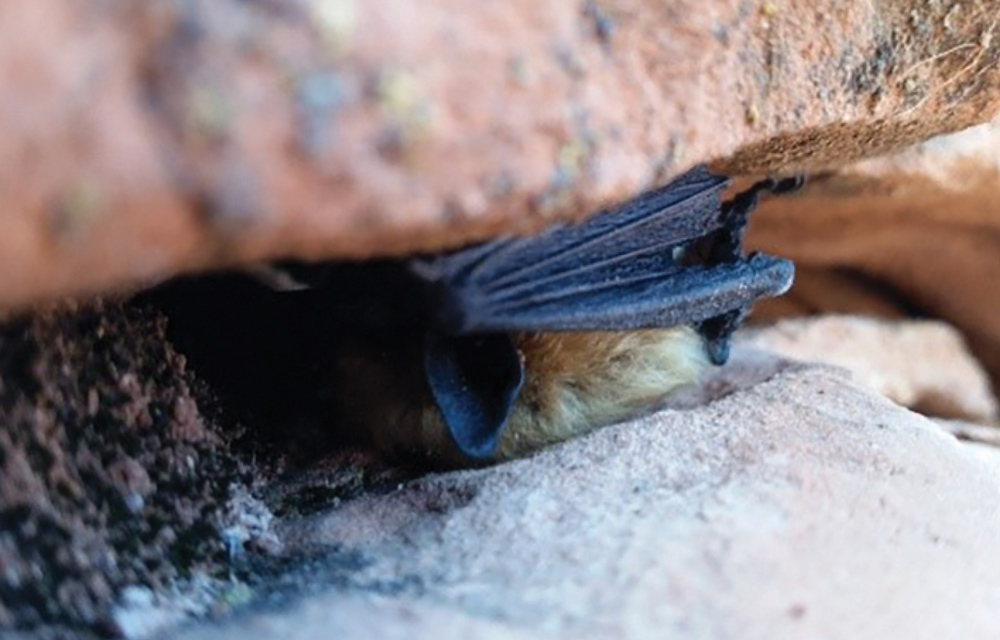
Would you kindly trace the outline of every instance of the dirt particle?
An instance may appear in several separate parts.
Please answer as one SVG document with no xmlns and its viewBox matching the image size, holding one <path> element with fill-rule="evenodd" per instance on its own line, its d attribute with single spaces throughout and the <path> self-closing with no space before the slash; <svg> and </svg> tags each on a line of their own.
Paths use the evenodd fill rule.
<svg viewBox="0 0 1000 640">
<path fill-rule="evenodd" d="M 378 72 L 374 84 L 374 97 L 380 111 L 389 121 L 388 129 L 398 136 L 401 148 L 408 147 L 426 136 L 432 127 L 435 116 L 435 108 L 425 93 L 416 75 L 400 67 L 385 67 Z"/>
<path fill-rule="evenodd" d="M 532 77 L 529 60 L 526 55 L 520 54 L 511 59 L 508 64 L 508 71 L 512 82 L 515 86 L 522 87 L 527 87 L 531 82 Z"/>
<path fill-rule="evenodd" d="M 72 243 L 86 237 L 88 233 L 107 212 L 105 192 L 97 183 L 87 180 L 81 180 L 70 186 L 65 193 L 50 210 L 45 224 L 51 238 L 60 243 Z"/>
<path fill-rule="evenodd" d="M 559 150 L 555 180 L 561 184 L 564 182 L 571 183 L 577 178 L 583 169 L 591 150 L 587 142 L 579 137 L 562 146 Z"/>
<path fill-rule="evenodd" d="M 591 22 L 594 34 L 602 43 L 607 44 L 611 41 L 615 28 L 614 22 L 596 0 L 587 0 L 584 5 L 584 12 L 586 16 Z"/>
<path fill-rule="evenodd" d="M 724 25 L 721 24 L 714 27 L 711 32 L 714 38 L 720 43 L 725 46 L 728 46 L 730 42 L 730 30 Z"/>
<path fill-rule="evenodd" d="M 268 213 L 267 204 L 259 189 L 259 185 L 253 180 L 251 171 L 240 158 L 232 155 L 222 169 L 220 176 L 202 199 L 202 207 L 200 211 L 203 219 L 220 240 L 229 240 L 261 223 Z"/>
<path fill-rule="evenodd" d="M 880 41 L 872 55 L 854 69 L 849 78 L 849 87 L 852 92 L 860 97 L 866 94 L 873 96 L 884 90 L 887 76 L 891 73 L 895 66 L 895 47 L 891 38 Z"/>
<path fill-rule="evenodd" d="M 330 54 L 336 58 L 342 57 L 348 53 L 353 45 L 358 22 L 358 10 L 354 0 L 319 0 L 311 4 L 313 11 L 313 17 Z"/>
<path fill-rule="evenodd" d="M 298 139 L 300 147 L 312 158 L 320 157 L 332 151 L 335 141 L 335 117 L 345 101 L 343 82 L 338 74 L 330 72 L 307 75 L 299 82 L 295 92 L 298 122 Z"/>
<path fill-rule="evenodd" d="M 961 4 L 955 2 L 949 9 L 942 22 L 945 30 L 948 34 L 955 34 L 957 30 L 956 28 L 956 24 L 959 19 L 961 11 Z"/>
<path fill-rule="evenodd" d="M 201 85 L 193 89 L 189 95 L 186 107 L 185 121 L 187 130 L 198 139 L 219 140 L 227 137 L 234 115 L 234 108 L 230 103 L 225 92 L 218 86 Z"/>
<path fill-rule="evenodd" d="M 575 79 L 583 78 L 586 74 L 586 65 L 584 61 L 577 51 L 571 47 L 563 45 L 555 48 L 554 55 L 561 68 L 571 77 Z"/>
<path fill-rule="evenodd" d="M 909 77 L 903 81 L 904 104 L 908 107 L 914 107 L 922 101 L 926 94 L 923 84 L 917 78 Z"/>
</svg>

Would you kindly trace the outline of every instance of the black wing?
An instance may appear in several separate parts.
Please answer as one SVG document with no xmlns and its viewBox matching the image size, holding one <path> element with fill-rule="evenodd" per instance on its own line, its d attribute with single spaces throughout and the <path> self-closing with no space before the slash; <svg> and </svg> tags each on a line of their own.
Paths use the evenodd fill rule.
<svg viewBox="0 0 1000 640">
<path fill-rule="evenodd" d="M 434 311 L 438 326 L 448 333 L 463 334 L 504 331 L 603 330 L 629 330 L 701 323 L 712 318 L 745 311 L 757 298 L 781 294 L 790 287 L 795 269 L 789 261 L 762 255 L 742 256 L 740 247 L 747 216 L 762 190 L 788 190 L 793 184 L 763 181 L 724 205 L 719 198 L 730 182 L 699 167 L 666 186 L 642 196 L 621 207 L 600 213 L 580 225 L 559 227 L 537 236 L 503 240 L 412 263 L 413 272 L 436 285 L 439 295 Z"/>
</svg>

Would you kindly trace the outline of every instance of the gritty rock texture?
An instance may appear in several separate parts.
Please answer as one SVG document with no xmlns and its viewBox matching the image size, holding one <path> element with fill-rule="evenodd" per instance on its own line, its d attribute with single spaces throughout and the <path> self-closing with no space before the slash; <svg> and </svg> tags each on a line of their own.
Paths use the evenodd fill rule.
<svg viewBox="0 0 1000 640">
<path fill-rule="evenodd" d="M 1000 380 L 1000 298 L 996 294 L 1000 263 L 1000 122 L 994 122 L 956 134 L 937 138 L 893 156 L 851 164 L 814 180 L 797 196 L 766 201 L 753 218 L 748 244 L 795 259 L 797 266 L 797 284 L 786 298 L 758 305 L 757 317 L 761 320 L 815 313 L 863 313 L 889 317 L 920 315 L 944 319 L 961 331 L 976 358 L 985 364 L 994 381 Z"/>
<path fill-rule="evenodd" d="M 163 589 L 195 572 L 212 573 L 226 564 L 220 529 L 231 484 L 241 476 L 223 441 L 197 404 L 195 388 L 183 360 L 165 341 L 163 317 L 109 303 L 49 311 L 30 318 L 8 318 L 0 327 L 0 638 L 18 629 L 63 628 L 44 638 L 83 637 L 88 630 L 114 634 L 113 606 L 125 588 Z"/>
<path fill-rule="evenodd" d="M 725 397 L 687 410 L 669 409 L 495 468 L 425 477 L 386 495 L 359 499 L 326 513 L 285 524 L 286 543 L 358 554 L 365 560 L 342 589 L 317 592 L 282 610 L 260 613 L 174 635 L 183 640 L 282 638 L 550 638 L 557 637 L 620 638 L 992 638 L 1000 622 L 1000 564 L 993 535 L 1000 525 L 1000 465 L 937 428 L 932 422 L 856 385 L 844 371 L 823 366 L 795 364 L 756 352 L 744 352 L 709 385 Z"/>
<path fill-rule="evenodd" d="M 857 381 L 902 405 L 926 414 L 969 421 L 988 422 L 997 419 L 997 402 L 992 392 L 990 380 L 980 363 L 968 351 L 960 334 L 953 328 L 941 322 L 923 321 L 887 322 L 865 317 L 824 316 L 817 318 L 781 321 L 774 326 L 745 336 L 745 343 L 794 360 L 834 364 L 850 370 Z"/>
<path fill-rule="evenodd" d="M 196 0 L 189 2 L 121 0 L 37 0 L 0 6 L 0 254 L 0 306 L 18 305 L 63 294 L 138 286 L 178 272 L 276 256 L 309 258 L 358 257 L 449 246 L 507 231 L 527 231 L 557 218 L 577 217 L 663 182 L 696 163 L 714 160 L 719 171 L 742 174 L 832 166 L 988 120 L 1000 106 L 996 0 L 962 2 L 699 0 L 517 0 L 501 3 L 460 0 Z"/>
</svg>

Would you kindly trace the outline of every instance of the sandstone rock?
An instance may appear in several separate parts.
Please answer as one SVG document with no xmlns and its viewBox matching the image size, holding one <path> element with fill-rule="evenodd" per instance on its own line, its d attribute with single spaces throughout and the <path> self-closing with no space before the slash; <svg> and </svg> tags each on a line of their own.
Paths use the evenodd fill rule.
<svg viewBox="0 0 1000 640">
<path fill-rule="evenodd" d="M 179 272 L 279 256 L 307 258 L 358 257 L 444 247 L 508 231 L 529 230 L 557 218 L 578 217 L 711 159 L 720 171 L 740 174 L 833 166 L 990 119 L 1000 105 L 996 0 L 915 3 L 908 0 L 789 3 L 764 1 L 522 0 L 489 5 L 457 0 L 364 2 L 357 0 L 126 2 L 37 0 L 0 6 L 0 229 L 0 306 L 19 305 L 60 295 L 138 286 Z"/>
<path fill-rule="evenodd" d="M 990 452 L 994 456 L 1000 456 L 1000 429 L 992 427 L 956 420 L 946 420 L 938 419 L 934 422 L 945 431 L 966 442 L 983 445 L 980 450 Z"/>
<path fill-rule="evenodd" d="M 947 324 L 929 321 L 885 322 L 870 318 L 843 316 L 826 316 L 812 319 L 786 320 L 746 336 L 746 343 L 795 360 L 829 363 L 851 370 L 856 380 L 898 403 L 926 414 L 983 422 L 997 418 L 997 402 L 992 392 L 990 381 L 980 364 L 967 350 L 959 333 Z"/>
<path fill-rule="evenodd" d="M 339 590 L 312 593 L 288 609 L 261 613 L 179 634 L 183 640 L 286 638 L 443 638 L 467 636 L 494 638 L 886 638 L 993 637 L 1000 622 L 1000 561 L 993 534 L 1000 526 L 1000 466 L 941 431 L 928 420 L 855 385 L 841 370 L 772 360 L 770 379 L 742 389 L 731 379 L 726 397 L 690 410 L 669 410 L 550 449 L 532 458 L 482 470 L 431 476 L 406 485 L 386 496 L 363 498 L 326 514 L 285 525 L 286 541 L 308 548 L 316 544 L 362 557 L 362 565 Z M 729 372 L 764 369 L 743 354 Z"/>
<path fill-rule="evenodd" d="M 767 201 L 755 215 L 749 239 L 750 245 L 795 259 L 798 266 L 798 283 L 786 299 L 759 305 L 756 316 L 761 320 L 811 313 L 866 313 L 892 317 L 914 314 L 944 319 L 962 332 L 976 358 L 985 364 L 995 381 L 1000 379 L 1000 298 L 996 294 L 1000 263 L 1000 121 L 937 139 L 896 155 L 850 165 L 812 181 L 801 195 Z"/>
</svg>

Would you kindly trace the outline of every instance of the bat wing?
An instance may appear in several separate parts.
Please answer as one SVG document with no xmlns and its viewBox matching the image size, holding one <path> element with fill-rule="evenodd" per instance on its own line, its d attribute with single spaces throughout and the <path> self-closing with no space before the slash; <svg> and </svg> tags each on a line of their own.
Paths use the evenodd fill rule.
<svg viewBox="0 0 1000 640">
<path fill-rule="evenodd" d="M 580 225 L 559 227 L 537 236 L 502 240 L 411 264 L 415 274 L 436 285 L 438 298 L 432 308 L 438 324 L 448 332 L 459 334 L 506 331 L 601 330 L 629 330 L 701 323 L 710 319 L 743 312 L 758 298 L 777 295 L 789 289 L 795 270 L 789 261 L 763 255 L 742 256 L 740 249 L 746 219 L 762 190 L 786 190 L 794 185 L 765 180 L 723 205 L 719 198 L 730 181 L 697 168 L 663 188 L 651 192 L 618 208 L 598 214 Z"/>
</svg>

